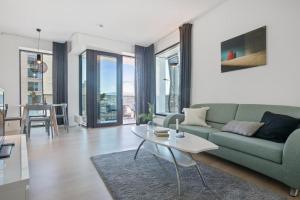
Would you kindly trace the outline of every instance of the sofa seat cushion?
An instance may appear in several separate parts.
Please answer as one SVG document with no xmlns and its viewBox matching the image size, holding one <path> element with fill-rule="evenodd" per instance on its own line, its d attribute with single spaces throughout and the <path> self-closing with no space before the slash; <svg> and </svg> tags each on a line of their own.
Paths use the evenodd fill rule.
<svg viewBox="0 0 300 200">
<path fill-rule="evenodd" d="M 188 125 L 184 125 L 180 124 L 179 126 L 179 130 L 182 131 L 195 135 L 201 137 L 205 139 L 208 139 L 209 134 L 213 132 L 220 132 L 220 130 L 213 128 L 204 127 L 198 126 Z M 175 129 L 176 127 L 176 125 L 171 123 L 170 128 Z"/>
<path fill-rule="evenodd" d="M 271 161 L 278 163 L 282 163 L 282 155 L 283 153 L 284 143 L 278 143 L 261 139 L 258 138 L 248 137 L 243 136 L 232 133 L 224 132 L 214 132 L 209 135 L 209 140 L 214 143 L 220 146 L 228 148 L 245 153 L 258 157 Z"/>
</svg>

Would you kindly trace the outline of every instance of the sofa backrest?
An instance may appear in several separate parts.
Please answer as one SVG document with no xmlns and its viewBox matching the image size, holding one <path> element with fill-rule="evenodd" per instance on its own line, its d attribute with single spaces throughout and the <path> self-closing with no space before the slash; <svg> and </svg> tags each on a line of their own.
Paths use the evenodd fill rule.
<svg viewBox="0 0 300 200">
<path fill-rule="evenodd" d="M 269 111 L 274 113 L 286 115 L 291 116 L 296 118 L 300 118 L 300 107 L 287 106 L 273 105 L 267 105 L 249 104 L 239 104 L 238 107 L 235 118 L 235 120 L 244 121 L 260 121 L 263 115 L 266 111 Z"/>
<path fill-rule="evenodd" d="M 201 104 L 195 104 L 191 106 L 191 108 L 210 107 L 209 111 L 208 109 L 206 120 L 212 126 L 216 128 L 222 128 L 224 124 L 232 120 L 247 121 L 260 121 L 264 113 L 268 111 L 275 113 L 280 114 L 291 116 L 300 119 L 300 107 L 288 106 L 274 105 L 252 104 L 244 104 L 222 103 L 205 103 Z"/>
<path fill-rule="evenodd" d="M 220 103 L 206 103 L 204 104 L 195 104 L 191 106 L 191 108 L 210 107 L 210 108 L 207 113 L 206 119 L 208 123 L 209 124 L 216 128 L 220 128 L 221 127 L 228 122 L 234 119 L 237 111 L 238 105 L 239 104 Z"/>
</svg>

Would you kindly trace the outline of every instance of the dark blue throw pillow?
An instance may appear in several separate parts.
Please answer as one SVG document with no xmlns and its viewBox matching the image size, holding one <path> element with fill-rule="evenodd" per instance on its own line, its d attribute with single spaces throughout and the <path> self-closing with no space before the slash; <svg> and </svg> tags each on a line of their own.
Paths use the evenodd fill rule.
<svg viewBox="0 0 300 200">
<path fill-rule="evenodd" d="M 297 129 L 300 123 L 300 120 L 286 115 L 276 114 L 268 111 L 266 112 L 265 112 L 261 120 L 264 124 L 260 129 L 256 132 L 255 137 L 280 143 L 284 143 L 287 139 L 290 134 L 296 129 Z"/>
</svg>

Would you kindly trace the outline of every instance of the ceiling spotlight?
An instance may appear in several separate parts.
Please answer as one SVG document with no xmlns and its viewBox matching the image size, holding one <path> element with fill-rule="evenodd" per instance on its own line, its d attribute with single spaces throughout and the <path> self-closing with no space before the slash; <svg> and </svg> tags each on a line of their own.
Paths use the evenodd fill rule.
<svg viewBox="0 0 300 200">
<path fill-rule="evenodd" d="M 99 28 L 103 28 L 104 27 L 103 24 L 98 24 Z"/>
</svg>

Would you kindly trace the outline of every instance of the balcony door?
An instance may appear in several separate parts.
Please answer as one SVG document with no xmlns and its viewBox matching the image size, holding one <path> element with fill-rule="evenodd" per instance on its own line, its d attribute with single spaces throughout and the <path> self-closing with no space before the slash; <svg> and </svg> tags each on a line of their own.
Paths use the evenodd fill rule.
<svg viewBox="0 0 300 200">
<path fill-rule="evenodd" d="M 105 52 L 87 49 L 86 51 L 79 55 L 79 106 L 80 124 L 90 128 L 111 126 L 135 123 L 135 59 L 134 57 Z"/>
<path fill-rule="evenodd" d="M 96 125 L 101 127 L 105 126 L 109 126 L 122 124 L 122 90 L 121 86 L 122 80 L 122 70 L 121 66 L 122 62 L 122 57 L 119 55 L 110 53 L 102 52 L 97 52 L 97 64 L 96 71 L 97 69 L 96 78 L 97 85 L 96 94 L 96 105 L 97 113 L 95 116 L 95 120 Z"/>
</svg>

